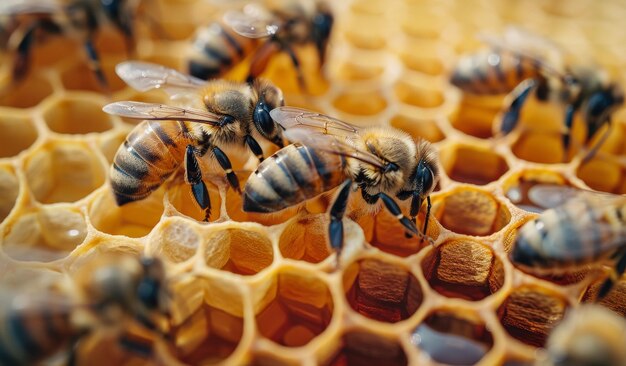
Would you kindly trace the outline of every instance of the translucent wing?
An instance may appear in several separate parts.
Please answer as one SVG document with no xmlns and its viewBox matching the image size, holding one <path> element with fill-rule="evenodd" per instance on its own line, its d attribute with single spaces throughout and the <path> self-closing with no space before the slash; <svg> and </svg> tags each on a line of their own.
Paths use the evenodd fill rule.
<svg viewBox="0 0 626 366">
<path fill-rule="evenodd" d="M 545 72 L 561 79 L 565 79 L 565 73 L 563 65 L 564 57 L 564 52 L 561 47 L 548 39 L 516 27 L 507 27 L 502 37 L 495 36 L 492 34 L 482 33 L 478 35 L 479 39 L 495 48 L 507 51 L 524 57 L 533 60 Z"/>
<path fill-rule="evenodd" d="M 134 89 L 144 92 L 154 89 L 163 89 L 172 97 L 176 97 L 182 94 L 195 91 L 198 87 L 207 84 L 203 80 L 187 75 L 165 66 L 146 62 L 135 61 L 121 62 L 116 67 L 116 72 L 118 76 Z"/>
<path fill-rule="evenodd" d="M 205 111 L 192 108 L 185 108 L 161 104 L 130 101 L 122 101 L 109 104 L 103 107 L 103 111 L 107 113 L 124 117 L 136 119 L 159 120 L 179 120 L 197 122 L 217 126 L 221 116 Z"/>
<path fill-rule="evenodd" d="M 261 7 L 253 4 L 250 4 L 245 7 L 243 11 L 232 10 L 225 13 L 223 17 L 224 22 L 229 26 L 237 33 L 245 37 L 252 38 L 261 38 L 273 35 L 280 29 L 280 25 L 272 14 Z"/>
<path fill-rule="evenodd" d="M 349 157 L 365 162 L 379 168 L 383 168 L 387 165 L 379 157 L 371 153 L 358 148 L 357 141 L 361 139 L 358 128 L 345 122 L 322 114 L 299 108 L 293 107 L 280 107 L 273 109 L 270 113 L 271 117 L 285 129 L 284 135 L 290 142 L 298 142 L 312 147 L 318 150 Z"/>
<path fill-rule="evenodd" d="M 545 209 L 553 208 L 563 205 L 570 200 L 575 199 L 583 199 L 587 201 L 591 204 L 602 206 L 614 206 L 620 204 L 626 204 L 626 197 L 618 195 L 575 188 L 569 186 L 545 184 L 537 184 L 529 189 L 528 194 L 529 199 L 536 205 Z"/>
<path fill-rule="evenodd" d="M 20 14 L 53 14 L 61 11 L 64 9 L 54 0 L 2 0 L 0 3 L 0 14 L 7 14 L 11 15 Z"/>
</svg>

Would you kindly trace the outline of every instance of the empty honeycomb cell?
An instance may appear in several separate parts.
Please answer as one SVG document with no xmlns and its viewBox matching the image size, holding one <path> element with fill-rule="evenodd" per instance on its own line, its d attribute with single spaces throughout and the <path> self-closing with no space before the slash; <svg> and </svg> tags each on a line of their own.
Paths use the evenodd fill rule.
<svg viewBox="0 0 626 366">
<path fill-rule="evenodd" d="M 312 273 L 304 273 L 298 270 L 284 270 L 278 273 L 275 284 L 271 286 L 266 296 L 267 305 L 256 315 L 256 319 L 259 332 L 265 337 L 281 345 L 289 347 L 298 347 L 306 345 L 313 339 L 321 334 L 327 327 L 332 319 L 334 304 L 329 290 L 324 282 Z"/>
<path fill-rule="evenodd" d="M 439 154 L 440 161 L 446 172 L 449 177 L 457 182 L 474 184 L 479 185 L 484 185 L 497 180 L 510 169 L 505 159 L 499 154 L 487 148 L 480 148 L 476 146 L 460 144 L 453 144 L 442 148 Z"/>
<path fill-rule="evenodd" d="M 53 93 L 53 87 L 47 78 L 40 74 L 34 74 L 21 81 L 7 93 L 0 93 L 0 106 L 4 106 L 20 108 L 27 108 L 36 106 L 47 97 Z"/>
<path fill-rule="evenodd" d="M 430 245 L 430 241 L 413 236 L 408 236 L 406 231 L 397 218 L 392 215 L 388 210 L 382 209 L 375 215 L 374 220 L 373 234 L 370 243 L 382 251 L 403 257 L 407 257 L 418 252 L 423 248 Z M 426 235 L 433 240 L 436 240 L 440 233 L 439 227 L 435 221 L 433 216 L 431 215 Z M 416 225 L 419 230 L 423 232 L 423 226 L 425 217 L 426 208 L 424 204 L 424 208 L 420 211 Z M 408 207 L 403 212 L 409 212 Z"/>
<path fill-rule="evenodd" d="M 400 20 L 400 26 L 401 30 L 404 34 L 417 39 L 437 40 L 440 36 L 443 30 L 443 26 L 451 23 L 451 20 L 445 18 L 441 13 L 416 2 L 414 2 L 403 9 Z M 419 18 L 419 22 L 415 20 Z"/>
<path fill-rule="evenodd" d="M 123 143 L 128 132 L 125 128 L 124 130 L 111 133 L 104 134 L 99 138 L 98 143 L 101 151 L 106 159 L 108 163 L 113 163 L 115 155 L 118 149 Z"/>
<path fill-rule="evenodd" d="M 343 80 L 350 81 L 357 81 L 368 80 L 378 78 L 384 73 L 385 69 L 384 64 L 365 63 L 361 60 L 356 58 L 348 59 L 342 62 L 338 67 L 337 77 Z"/>
<path fill-rule="evenodd" d="M 484 323 L 477 317 L 470 317 L 470 313 L 465 317 L 461 317 L 450 310 L 437 310 L 429 315 L 412 333 L 411 338 L 412 343 L 436 362 L 448 365 L 470 365 L 478 363 L 493 346 L 493 336 Z"/>
<path fill-rule="evenodd" d="M 204 252 L 205 261 L 208 266 L 243 275 L 252 275 L 262 270 L 271 264 L 273 260 L 273 250 L 271 241 L 263 234 L 253 231 L 238 229 L 224 229 L 214 231 L 204 238 L 205 247 Z"/>
<path fill-rule="evenodd" d="M 16 114 L 11 114 L 4 111 L 0 117 L 0 131 L 3 131 L 0 135 L 0 158 L 5 158 L 15 156 L 27 149 L 37 140 L 38 136 L 37 130 L 30 118 Z"/>
<path fill-rule="evenodd" d="M 241 295 L 237 292 L 222 292 L 219 286 L 211 286 L 207 280 L 201 279 L 194 279 L 186 290 L 182 290 L 186 296 L 182 297 L 180 306 L 192 305 L 190 301 L 201 300 L 198 295 L 204 294 L 212 300 L 204 301 L 186 310 L 192 313 L 187 314 L 184 319 L 175 325 L 173 331 L 178 359 L 188 364 L 197 365 L 213 364 L 229 357 L 238 346 L 243 336 L 244 322 L 242 314 L 238 312 L 232 304 L 242 302 Z M 221 305 L 214 304 L 212 298 Z M 181 293 L 179 288 L 176 293 Z"/>
<path fill-rule="evenodd" d="M 503 189 L 507 198 L 518 207 L 527 211 L 540 213 L 546 208 L 544 202 L 539 202 L 532 197 L 532 188 L 537 185 L 549 185 L 568 186 L 570 182 L 560 174 L 543 169 L 539 170 L 530 169 L 517 173 L 505 182 L 504 181 Z"/>
<path fill-rule="evenodd" d="M 522 133 L 519 138 L 512 147 L 512 151 L 518 158 L 532 162 L 548 164 L 554 164 L 563 163 L 565 158 L 565 152 L 563 148 L 561 136 L 557 134 L 523 133 Z"/>
<path fill-rule="evenodd" d="M 36 200 L 42 203 L 73 202 L 82 199 L 104 183 L 105 173 L 99 159 L 82 143 L 54 141 L 50 141 L 31 154 L 25 164 L 25 171 L 28 185 Z"/>
<path fill-rule="evenodd" d="M 296 259 L 314 263 L 318 263 L 324 260 L 331 254 L 328 241 L 328 219 L 325 214 L 318 214 L 305 216 L 291 222 L 282 232 L 279 241 L 279 248 L 282 256 L 286 258 Z"/>
<path fill-rule="evenodd" d="M 98 92 L 98 93 L 118 91 L 126 87 L 126 84 L 119 78 L 115 72 L 115 65 L 125 60 L 124 56 L 119 57 L 106 57 L 102 59 L 100 64 L 106 80 L 106 86 L 101 84 L 93 70 L 86 63 L 78 62 L 72 65 L 60 74 L 61 81 L 65 89 L 70 90 L 77 90 Z"/>
<path fill-rule="evenodd" d="M 193 196 L 190 185 L 184 181 L 182 175 L 178 175 L 170 182 L 165 184 L 167 192 L 167 199 L 177 212 L 181 214 L 194 219 L 197 221 L 203 221 L 206 215 L 205 211 L 201 209 Z M 211 221 L 215 221 L 220 217 L 221 197 L 217 188 L 212 184 L 205 180 L 211 203 L 211 215 L 209 219 Z"/>
<path fill-rule="evenodd" d="M 111 129 L 113 126 L 109 115 L 103 112 L 101 104 L 88 95 L 80 94 L 67 94 L 62 97 L 50 101 L 46 106 L 43 112 L 43 116 L 46 123 L 52 131 L 63 134 L 85 134 L 95 132 L 102 132 Z"/>
<path fill-rule="evenodd" d="M 117 205 L 110 188 L 100 192 L 99 196 L 92 201 L 89 208 L 89 212 L 91 224 L 98 230 L 113 235 L 119 235 L 131 237 L 142 237 L 148 234 L 159 221 L 163 212 L 163 195 L 162 191 L 155 192 L 146 198 L 141 200 L 128 203 L 122 206 Z"/>
<path fill-rule="evenodd" d="M 0 166 L 0 224 L 9 215 L 15 204 L 19 193 L 19 182 L 12 167 L 8 166 Z"/>
<path fill-rule="evenodd" d="M 626 176 L 626 171 L 618 161 L 597 157 L 581 165 L 577 170 L 576 174 L 581 179 L 591 188 L 600 191 L 615 193 L 622 193 L 620 184 Z"/>
<path fill-rule="evenodd" d="M 349 91 L 341 93 L 333 102 L 333 106 L 338 109 L 344 112 L 356 115 L 374 115 L 383 111 L 387 106 L 387 101 L 381 93 L 376 91 Z"/>
<path fill-rule="evenodd" d="M 10 224 L 10 228 L 3 239 L 2 250 L 12 258 L 23 261 L 30 261 L 49 262 L 65 257 L 84 240 L 87 234 L 87 227 L 83 215 L 75 209 L 52 206 L 43 208 L 38 211 L 23 214 Z"/>
<path fill-rule="evenodd" d="M 421 119 L 403 115 L 398 115 L 393 117 L 390 121 L 391 126 L 407 132 L 415 139 L 421 138 L 433 143 L 443 140 L 445 136 L 442 131 L 438 126 L 437 121 L 429 119 Z"/>
<path fill-rule="evenodd" d="M 433 207 L 431 212 L 445 228 L 457 233 L 478 236 L 486 236 L 497 232 L 509 223 L 511 216 L 507 208 L 494 197 L 490 194 L 481 190 L 468 187 L 463 187 L 453 191 L 448 195 L 437 197 L 433 202 Z"/>
<path fill-rule="evenodd" d="M 445 61 L 451 58 L 453 52 L 440 44 L 426 39 L 407 39 L 402 46 L 399 57 L 403 63 L 408 69 L 432 76 L 437 76 L 443 74 L 446 68 Z"/>
<path fill-rule="evenodd" d="M 488 138 L 493 136 L 493 129 L 494 121 L 502 108 L 502 96 L 482 96 L 464 95 L 459 106 L 458 113 L 450 121 L 454 128 L 466 134 L 480 138 Z"/>
<path fill-rule="evenodd" d="M 441 106 L 444 102 L 444 96 L 442 91 L 436 85 L 428 85 L 425 83 L 418 84 L 414 82 L 401 81 L 394 87 L 396 98 L 402 102 L 414 106 L 424 108 L 435 108 Z"/>
<path fill-rule="evenodd" d="M 567 301 L 561 296 L 557 294 L 534 285 L 526 285 L 514 289 L 497 311 L 501 322 L 505 329 L 509 334 L 522 342 L 533 346 L 540 347 L 544 345 L 548 335 L 552 328 L 561 320 L 568 305 Z"/>
<path fill-rule="evenodd" d="M 343 33 L 347 41 L 354 47 L 364 50 L 380 50 L 387 46 L 387 37 L 377 30 L 384 25 L 378 24 L 381 19 L 380 17 L 366 16 L 355 16 L 350 19 L 350 23 Z"/>
<path fill-rule="evenodd" d="M 403 366 L 408 364 L 407 357 L 402 347 L 397 341 L 369 332 L 357 330 L 353 330 L 343 335 L 341 342 L 341 347 L 338 353 L 328 363 L 323 364 L 330 366 L 344 366 L 351 365 L 355 366 L 378 365 Z"/>
<path fill-rule="evenodd" d="M 352 309 L 365 317 L 379 321 L 391 323 L 395 323 L 408 318 L 414 313 L 422 303 L 423 293 L 416 278 L 401 266 L 376 259 L 364 259 L 349 266 L 344 272 L 343 283 L 347 299 Z"/>
<path fill-rule="evenodd" d="M 474 301 L 484 299 L 499 290 L 504 283 L 504 271 L 502 261 L 498 258 L 490 247 L 470 240 L 456 240 L 443 243 L 432 250 L 422 261 L 422 270 L 431 287 L 440 293 L 448 297 L 461 298 Z"/>
</svg>

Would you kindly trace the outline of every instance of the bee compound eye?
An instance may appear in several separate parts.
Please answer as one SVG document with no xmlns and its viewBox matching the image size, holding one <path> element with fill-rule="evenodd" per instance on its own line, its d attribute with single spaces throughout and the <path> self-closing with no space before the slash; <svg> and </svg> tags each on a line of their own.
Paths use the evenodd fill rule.
<svg viewBox="0 0 626 366">
<path fill-rule="evenodd" d="M 255 124 L 257 128 L 261 134 L 268 138 L 274 134 L 275 125 L 272 119 L 266 106 L 264 102 L 259 102 L 256 107 L 254 111 L 253 119 Z"/>
</svg>

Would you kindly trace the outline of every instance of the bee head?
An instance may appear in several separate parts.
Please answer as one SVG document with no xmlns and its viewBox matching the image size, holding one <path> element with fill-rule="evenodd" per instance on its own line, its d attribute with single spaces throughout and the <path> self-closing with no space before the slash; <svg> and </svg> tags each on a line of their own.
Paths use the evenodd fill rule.
<svg viewBox="0 0 626 366">
<path fill-rule="evenodd" d="M 270 111 L 277 107 L 285 105 L 282 91 L 277 87 L 268 81 L 256 79 L 252 86 L 258 97 L 253 113 L 253 121 L 257 130 L 261 135 L 281 148 L 284 146 L 282 135 L 282 127 L 273 120 L 270 115 Z"/>
<path fill-rule="evenodd" d="M 417 159 L 418 163 L 414 171 L 409 180 L 411 186 L 412 198 L 410 212 L 412 216 L 416 216 L 424 199 L 430 195 L 434 189 L 437 183 L 439 175 L 436 152 L 428 142 L 424 140 L 417 141 Z"/>
</svg>

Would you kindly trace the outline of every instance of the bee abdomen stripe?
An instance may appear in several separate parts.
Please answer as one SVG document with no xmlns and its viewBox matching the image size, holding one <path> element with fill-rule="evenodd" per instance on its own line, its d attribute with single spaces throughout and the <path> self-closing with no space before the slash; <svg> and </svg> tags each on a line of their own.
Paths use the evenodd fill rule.
<svg viewBox="0 0 626 366">
<path fill-rule="evenodd" d="M 130 147 L 134 153 L 143 160 L 151 164 L 156 162 L 161 159 L 159 155 L 152 152 L 148 147 L 143 144 L 137 144 L 129 145 L 128 141 L 124 141 L 124 146 L 128 149 Z"/>
<path fill-rule="evenodd" d="M 168 135 L 162 127 L 160 123 L 153 121 L 149 121 L 149 124 L 152 129 L 157 136 L 165 145 L 170 146 L 176 147 L 177 145 L 175 141 Z"/>
<path fill-rule="evenodd" d="M 225 66 L 231 65 L 232 61 L 232 60 L 229 56 L 229 55 L 222 53 L 222 51 L 213 47 L 209 45 L 205 45 L 203 48 L 203 53 L 208 56 L 216 59 L 219 60 L 222 65 L 227 65 Z"/>
<path fill-rule="evenodd" d="M 315 167 L 323 183 L 324 191 L 328 189 L 333 187 L 334 185 L 330 184 L 333 174 L 331 170 L 327 169 L 326 164 L 321 156 L 316 152 L 312 149 L 307 148 Z"/>
<path fill-rule="evenodd" d="M 221 29 L 221 33 L 227 41 L 229 45 L 231 45 L 236 51 L 240 58 L 243 58 L 245 55 L 244 51 L 239 42 L 227 31 L 222 26 Z"/>
</svg>

